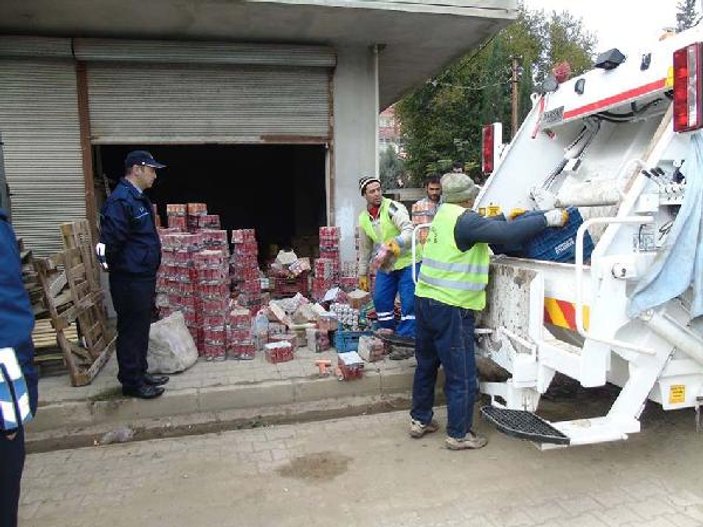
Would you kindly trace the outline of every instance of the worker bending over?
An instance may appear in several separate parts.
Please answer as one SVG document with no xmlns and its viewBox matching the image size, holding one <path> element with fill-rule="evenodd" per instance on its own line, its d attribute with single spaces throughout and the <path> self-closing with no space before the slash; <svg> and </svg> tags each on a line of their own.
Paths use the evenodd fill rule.
<svg viewBox="0 0 703 527">
<path fill-rule="evenodd" d="M 440 427 L 433 417 L 434 392 L 438 369 L 441 363 L 445 373 L 445 391 L 448 415 L 446 446 L 454 450 L 482 448 L 487 441 L 472 430 L 474 400 L 477 385 L 474 351 L 474 313 L 484 308 L 486 303 L 485 289 L 489 279 L 489 244 L 510 245 L 528 240 L 548 227 L 562 227 L 568 219 L 566 211 L 558 209 L 508 222 L 485 218 L 470 209 L 479 189 L 468 176 L 462 173 L 447 173 L 441 179 L 443 200 L 431 225 L 424 249 L 423 259 L 415 292 L 415 312 L 417 317 L 416 350 L 417 365 L 413 385 L 410 435 L 416 439 Z"/>
</svg>

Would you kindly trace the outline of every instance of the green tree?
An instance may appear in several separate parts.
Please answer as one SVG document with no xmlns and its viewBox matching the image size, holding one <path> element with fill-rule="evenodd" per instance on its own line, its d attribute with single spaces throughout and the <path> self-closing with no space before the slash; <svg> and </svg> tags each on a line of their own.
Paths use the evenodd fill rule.
<svg viewBox="0 0 703 527">
<path fill-rule="evenodd" d="M 531 108 L 530 95 L 555 64 L 565 61 L 569 62 L 573 74 L 577 75 L 591 67 L 596 38 L 583 27 L 582 21 L 565 12 L 529 11 L 521 5 L 518 19 L 477 50 L 466 55 L 401 100 L 396 106 L 408 155 L 406 166 L 413 183 L 419 183 L 425 175 L 442 170 L 453 161 L 460 161 L 469 167 L 480 167 L 481 125 L 498 121 L 503 123 L 505 135 L 509 134 L 511 118 L 511 64 L 513 56 L 519 59 L 522 71 L 518 81 L 519 91 L 519 122 L 525 117 Z M 471 176 L 480 179 L 479 168 L 474 168 Z"/>
<path fill-rule="evenodd" d="M 681 0 L 677 5 L 676 20 L 677 24 L 676 31 L 679 32 L 690 28 L 697 24 L 698 20 L 699 20 L 696 9 L 697 0 Z"/>
<path fill-rule="evenodd" d="M 404 161 L 400 159 L 393 148 L 388 147 L 381 152 L 379 160 L 379 168 L 381 183 L 383 189 L 397 188 L 399 186 L 398 181 L 405 181 L 405 170 Z"/>
</svg>

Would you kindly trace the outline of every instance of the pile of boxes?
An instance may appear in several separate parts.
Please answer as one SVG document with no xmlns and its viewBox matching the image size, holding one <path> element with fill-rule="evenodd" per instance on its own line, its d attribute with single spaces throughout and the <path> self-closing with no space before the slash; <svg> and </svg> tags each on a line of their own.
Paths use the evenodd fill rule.
<svg viewBox="0 0 703 527">
<path fill-rule="evenodd" d="M 256 350 L 256 345 L 252 331 L 252 320 L 249 309 L 239 307 L 232 310 L 229 315 L 229 322 L 227 328 L 227 345 L 228 355 L 230 358 L 242 360 L 250 360 L 255 358 Z"/>
<path fill-rule="evenodd" d="M 230 273 L 234 292 L 238 294 L 237 301 L 239 305 L 247 308 L 253 317 L 262 306 L 261 283 L 258 262 L 258 248 L 254 229 L 233 230 L 231 238 L 233 249 L 230 264 Z"/>
<path fill-rule="evenodd" d="M 263 351 L 264 358 L 273 364 L 294 359 L 296 347 L 305 346 L 316 353 L 331 349 L 333 332 L 347 332 L 363 330 L 367 325 L 359 305 L 363 299 L 353 298 L 354 302 L 346 302 L 347 290 L 351 295 L 357 284 L 357 267 L 355 262 L 340 262 L 340 231 L 339 227 L 321 227 L 319 233 L 320 256 L 311 267 L 309 258 L 294 258 L 289 262 L 271 269 L 271 286 L 273 294 L 288 298 L 300 294 L 306 297 L 310 292 L 310 272 L 314 273 L 311 296 L 320 301 L 330 290 L 339 292 L 327 301 L 333 302 L 329 312 L 320 305 L 307 304 L 308 313 L 301 318 L 297 309 L 297 327 L 290 319 L 290 315 L 278 312 L 268 302 L 269 293 L 262 294 L 262 275 L 259 269 L 257 240 L 254 229 L 233 230 L 228 240 L 227 231 L 220 230 L 220 217 L 209 213 L 204 203 L 167 204 L 167 228 L 159 228 L 162 244 L 162 264 L 157 277 L 157 303 L 163 317 L 180 310 L 202 358 L 209 360 L 223 360 L 227 358 L 246 360 L 255 358 L 257 351 Z M 346 349 L 336 364 L 343 380 L 361 377 L 363 363 L 356 360 L 357 354 Z M 380 356 L 376 347 L 371 347 L 368 355 Z M 229 243 L 234 247 L 230 256 Z"/>
<path fill-rule="evenodd" d="M 226 230 L 203 228 L 220 225 L 219 216 L 208 215 L 206 205 L 199 203 L 167 205 L 168 228 L 159 230 L 162 246 L 162 263 L 157 276 L 157 305 L 163 318 L 175 311 L 181 311 L 201 356 L 207 359 L 224 359 L 226 352 L 226 320 L 230 299 L 228 264 L 229 251 Z"/>
<path fill-rule="evenodd" d="M 327 226 L 319 228 L 319 241 L 320 257 L 314 261 L 314 275 L 312 289 L 312 295 L 314 299 L 319 300 L 323 298 L 326 291 L 333 287 L 338 283 L 341 272 L 341 265 L 339 244 L 340 240 L 340 228 Z"/>
</svg>

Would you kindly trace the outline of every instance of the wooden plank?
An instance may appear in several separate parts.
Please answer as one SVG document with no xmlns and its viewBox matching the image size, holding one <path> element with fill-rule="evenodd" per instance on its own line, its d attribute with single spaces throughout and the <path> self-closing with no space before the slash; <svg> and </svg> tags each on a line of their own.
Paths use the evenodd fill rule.
<svg viewBox="0 0 703 527">
<path fill-rule="evenodd" d="M 64 361 L 64 356 L 60 353 L 51 353 L 49 354 L 35 355 L 34 359 L 34 363 L 40 363 L 56 361 Z"/>
<path fill-rule="evenodd" d="M 115 348 L 116 342 L 116 338 L 114 338 L 105 348 L 100 354 L 99 356 L 86 372 L 86 376 L 89 378 L 88 382 L 92 382 L 92 380 L 99 372 L 109 359 Z"/>
<path fill-rule="evenodd" d="M 79 280 L 86 280 L 86 266 L 82 263 L 79 264 L 72 267 L 68 270 L 66 272 L 70 274 L 74 279 Z"/>
<path fill-rule="evenodd" d="M 65 337 L 62 331 L 57 331 L 57 337 L 64 359 L 67 364 L 72 385 L 77 386 L 76 382 L 80 382 L 80 378 L 78 366 L 75 358 L 72 352 L 71 344 Z"/>
</svg>

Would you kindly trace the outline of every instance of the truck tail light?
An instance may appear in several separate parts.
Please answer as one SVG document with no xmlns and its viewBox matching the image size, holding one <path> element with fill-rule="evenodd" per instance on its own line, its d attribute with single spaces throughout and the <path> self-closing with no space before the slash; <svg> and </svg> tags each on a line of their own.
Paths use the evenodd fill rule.
<svg viewBox="0 0 703 527">
<path fill-rule="evenodd" d="M 674 132 L 692 131 L 703 127 L 703 102 L 701 98 L 703 85 L 702 43 L 695 43 L 674 52 L 673 59 L 673 94 Z"/>
<path fill-rule="evenodd" d="M 499 156 L 499 149 L 502 143 L 502 124 L 498 122 L 487 125 L 485 125 L 482 130 L 482 172 L 485 174 L 489 174 L 494 171 L 496 162 Z"/>
</svg>

